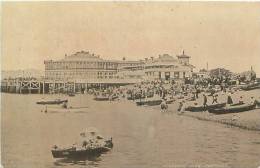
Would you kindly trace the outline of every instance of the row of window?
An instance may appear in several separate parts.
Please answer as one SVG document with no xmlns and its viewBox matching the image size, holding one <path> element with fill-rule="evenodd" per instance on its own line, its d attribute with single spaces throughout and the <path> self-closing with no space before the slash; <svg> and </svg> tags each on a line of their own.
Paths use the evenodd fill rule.
<svg viewBox="0 0 260 168">
<path fill-rule="evenodd" d="M 46 72 L 46 77 L 49 78 L 114 78 L 116 76 L 116 72 Z"/>
<path fill-rule="evenodd" d="M 172 77 L 171 73 L 170 72 L 166 72 L 163 74 L 161 72 L 145 72 L 145 75 L 148 76 L 159 76 L 160 79 L 162 76 L 163 75 L 166 77 L 166 76 L 171 77 Z M 175 78 L 179 78 L 180 76 L 180 72 L 173 72 L 174 79 Z M 183 78 L 187 77 L 186 76 L 186 72 L 182 72 Z"/>
<path fill-rule="evenodd" d="M 62 69 L 96 69 L 117 69 L 118 64 L 117 63 L 103 62 L 50 62 L 45 64 L 45 69 L 49 70 Z"/>
<path fill-rule="evenodd" d="M 119 65 L 120 66 L 134 66 L 137 64 L 131 63 L 122 63 L 104 62 L 87 62 L 82 61 L 80 62 L 47 62 L 45 65 L 45 69 L 49 70 L 62 69 L 91 69 L 95 68 L 100 69 L 117 69 Z"/>
</svg>

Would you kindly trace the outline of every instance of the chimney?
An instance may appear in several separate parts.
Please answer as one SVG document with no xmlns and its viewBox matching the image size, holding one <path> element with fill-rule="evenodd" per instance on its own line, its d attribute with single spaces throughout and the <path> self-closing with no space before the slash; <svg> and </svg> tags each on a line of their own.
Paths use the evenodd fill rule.
<svg viewBox="0 0 260 168">
<path fill-rule="evenodd" d="M 145 58 L 145 61 L 148 61 L 148 58 Z"/>
<path fill-rule="evenodd" d="M 124 61 L 127 59 L 124 57 L 121 59 Z"/>
</svg>

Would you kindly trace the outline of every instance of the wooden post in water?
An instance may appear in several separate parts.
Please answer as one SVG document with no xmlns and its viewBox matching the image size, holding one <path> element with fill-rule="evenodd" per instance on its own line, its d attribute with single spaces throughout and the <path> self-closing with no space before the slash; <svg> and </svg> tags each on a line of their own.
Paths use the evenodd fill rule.
<svg viewBox="0 0 260 168">
<path fill-rule="evenodd" d="M 19 84 L 20 83 L 19 91 L 21 95 L 22 92 L 22 82 L 20 80 Z"/>
<path fill-rule="evenodd" d="M 29 85 L 28 90 L 29 88 L 29 94 L 31 94 L 31 89 L 32 85 L 31 87 L 31 81 L 29 81 Z"/>
<path fill-rule="evenodd" d="M 73 93 L 77 92 L 76 91 L 76 84 L 74 80 L 73 85 Z"/>
<path fill-rule="evenodd" d="M 43 81 L 43 89 L 42 93 L 45 94 L 45 81 Z"/>
<path fill-rule="evenodd" d="M 42 82 L 38 81 L 38 94 L 42 93 L 41 92 L 41 83 Z"/>
</svg>

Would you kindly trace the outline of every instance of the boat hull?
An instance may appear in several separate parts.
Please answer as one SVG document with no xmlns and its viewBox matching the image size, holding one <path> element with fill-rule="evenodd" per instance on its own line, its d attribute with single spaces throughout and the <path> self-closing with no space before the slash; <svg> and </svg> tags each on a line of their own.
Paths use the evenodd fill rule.
<svg viewBox="0 0 260 168">
<path fill-rule="evenodd" d="M 69 101 L 67 100 L 55 100 L 53 101 L 40 101 L 36 102 L 36 104 L 45 105 L 58 105 Z"/>
<path fill-rule="evenodd" d="M 98 148 L 89 149 L 73 150 L 52 150 L 51 153 L 52 151 L 53 158 L 76 158 L 91 157 L 95 157 L 101 155 L 101 154 L 106 152 L 110 150 L 110 148 L 105 147 L 102 147 Z"/>
<path fill-rule="evenodd" d="M 196 107 L 198 106 L 190 106 L 184 109 L 186 110 L 184 111 L 197 112 L 205 111 L 213 109 L 220 108 L 224 107 L 226 104 L 227 103 L 218 103 L 220 104 L 216 104 L 205 106 L 207 107 L 200 106 Z"/>
<path fill-rule="evenodd" d="M 108 140 L 104 146 L 98 147 L 88 148 L 76 149 L 76 147 L 73 147 L 65 149 L 57 149 L 59 148 L 53 149 L 51 150 L 53 158 L 87 158 L 100 156 L 101 154 L 109 151 L 113 148 L 113 144 L 111 140 Z"/>
<path fill-rule="evenodd" d="M 251 105 L 246 104 L 234 106 L 227 107 L 223 108 L 211 109 L 209 111 L 210 113 L 219 114 L 235 113 L 243 112 L 248 111 L 255 109 L 256 105 L 256 103 L 252 104 L 249 104 Z"/>
<path fill-rule="evenodd" d="M 145 105 L 149 106 L 153 106 L 160 105 L 162 102 L 162 100 L 152 100 L 148 101 L 138 101 L 135 103 L 139 106 Z"/>
</svg>

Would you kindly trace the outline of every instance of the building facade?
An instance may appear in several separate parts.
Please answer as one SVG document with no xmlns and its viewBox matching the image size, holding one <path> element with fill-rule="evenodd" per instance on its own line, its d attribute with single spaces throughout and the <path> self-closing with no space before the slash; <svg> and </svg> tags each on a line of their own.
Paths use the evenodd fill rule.
<svg viewBox="0 0 260 168">
<path fill-rule="evenodd" d="M 126 83 L 132 81 L 129 83 L 134 83 L 139 82 L 145 80 L 163 80 L 182 79 L 187 78 L 192 76 L 194 66 L 189 63 L 190 56 L 185 55 L 183 51 L 182 55 L 172 56 L 168 54 L 159 55 L 158 59 L 152 57 L 148 59 L 137 61 L 127 61 L 124 59 L 120 61 L 116 60 L 105 60 L 96 55 L 88 52 L 82 51 L 68 56 L 65 55 L 65 59 L 57 60 L 58 61 L 50 60 L 45 61 L 45 78 L 52 80 L 64 80 L 83 81 L 80 83 L 115 83 L 113 82 Z"/>
<path fill-rule="evenodd" d="M 159 55 L 159 57 L 157 58 L 146 58 L 143 64 L 136 66 L 132 66 L 124 67 L 120 68 L 119 73 L 119 77 L 124 78 L 124 77 L 131 78 L 140 78 L 144 80 L 171 80 L 182 79 L 192 77 L 192 72 L 195 67 L 189 63 L 189 58 L 191 57 L 186 55 L 185 56 L 184 51 L 182 55 L 178 55 L 175 57 L 168 54 Z"/>
<path fill-rule="evenodd" d="M 118 78 L 117 72 L 119 67 L 126 66 L 133 66 L 142 64 L 140 61 L 129 61 L 123 60 L 121 61 L 105 60 L 101 58 L 97 55 L 89 53 L 89 52 L 82 51 L 68 56 L 65 55 L 65 58 L 60 60 L 55 61 L 51 60 L 44 61 L 45 67 L 45 78 L 52 80 L 85 80 L 93 83 L 97 82 L 101 80 L 110 80 Z"/>
</svg>

